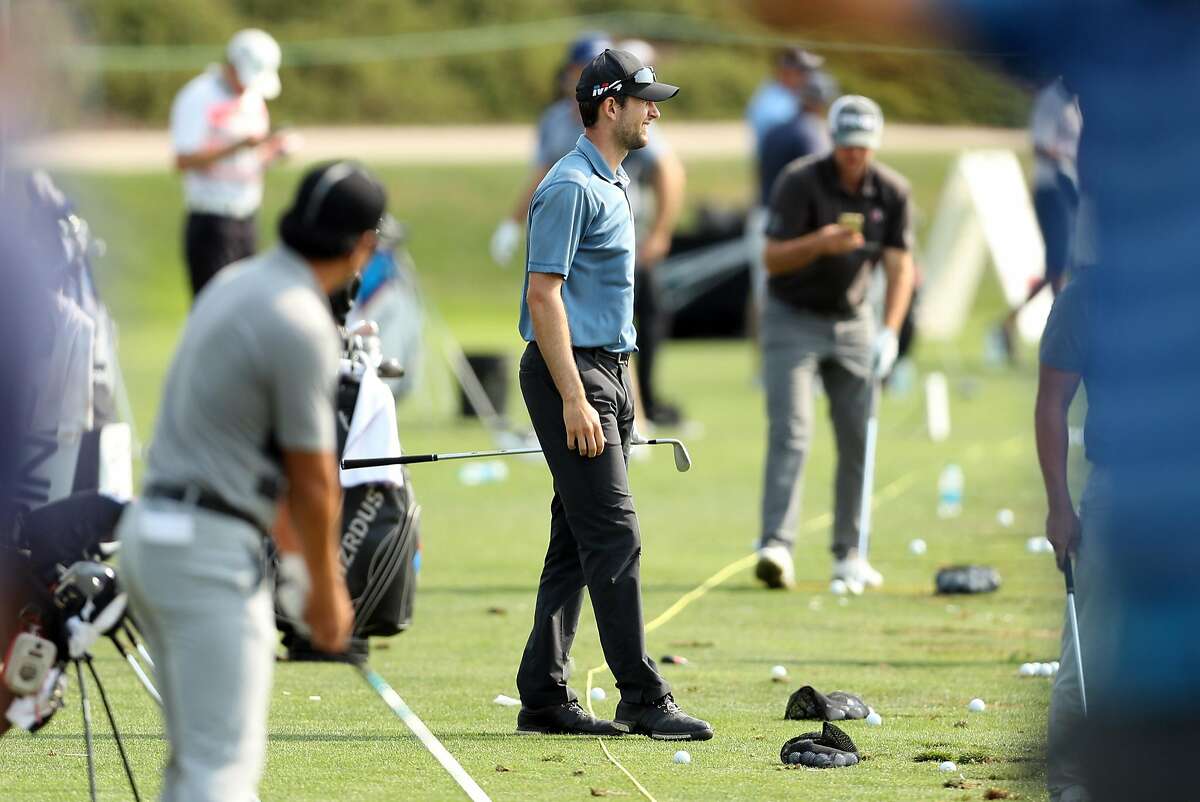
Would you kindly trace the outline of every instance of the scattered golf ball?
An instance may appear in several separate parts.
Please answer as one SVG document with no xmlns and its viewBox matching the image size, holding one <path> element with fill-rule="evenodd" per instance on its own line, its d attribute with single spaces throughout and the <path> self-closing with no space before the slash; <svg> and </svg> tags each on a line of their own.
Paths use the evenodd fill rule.
<svg viewBox="0 0 1200 802">
<path fill-rule="evenodd" d="M 1031 663 L 1023 663 L 1020 667 L 1018 672 L 1020 676 L 1035 676 L 1038 672 L 1037 664 Z"/>
<path fill-rule="evenodd" d="M 786 667 L 780 665 L 776 665 L 771 668 L 771 675 L 773 679 L 783 679 L 787 678 L 788 674 Z"/>
<path fill-rule="evenodd" d="M 1002 508 L 997 513 L 996 518 L 999 525 L 1003 527 L 1010 527 L 1013 525 L 1015 518 L 1013 511 L 1008 508 Z"/>
<path fill-rule="evenodd" d="M 927 544 L 923 539 L 917 538 L 911 541 L 909 545 L 909 550 L 911 554 L 919 556 L 925 554 L 927 550 Z"/>
<path fill-rule="evenodd" d="M 1052 663 L 1040 663 L 1038 666 L 1038 675 L 1046 677 L 1052 676 L 1055 672 Z"/>
<path fill-rule="evenodd" d="M 830 590 L 834 595 L 843 596 L 848 592 L 848 588 L 845 582 L 841 579 L 833 579 L 830 584 Z"/>
<path fill-rule="evenodd" d="M 311 695 L 308 697 L 309 701 L 320 701 L 322 698 L 318 695 Z"/>
<path fill-rule="evenodd" d="M 604 701 L 607 696 L 606 691 L 600 687 L 593 687 L 589 694 L 591 701 L 596 702 Z"/>
<path fill-rule="evenodd" d="M 1060 668 L 1060 661 L 1052 661 L 1050 664 L 1052 668 L 1052 673 L 1057 673 Z"/>
<path fill-rule="evenodd" d="M 691 764 L 692 760 L 690 753 L 684 750 L 678 750 L 673 757 L 673 762 L 677 764 L 685 764 L 683 765 Z"/>
<path fill-rule="evenodd" d="M 938 765 L 939 771 L 946 772 L 952 772 L 957 770 L 957 767 L 954 762 L 950 761 L 945 761 Z"/>
<path fill-rule="evenodd" d="M 839 606 L 849 606 L 849 599 L 845 597 L 840 597 L 838 601 Z"/>
<path fill-rule="evenodd" d="M 1029 553 L 1042 553 L 1053 552 L 1053 547 L 1045 536 L 1034 536 L 1027 540 L 1026 548 Z"/>
<path fill-rule="evenodd" d="M 968 703 L 968 710 L 972 712 L 983 712 L 986 708 L 986 704 L 982 699 L 974 698 Z"/>
<path fill-rule="evenodd" d="M 880 715 L 875 712 L 871 712 L 865 719 L 866 723 L 871 726 L 880 726 L 882 723 L 882 719 Z"/>
</svg>

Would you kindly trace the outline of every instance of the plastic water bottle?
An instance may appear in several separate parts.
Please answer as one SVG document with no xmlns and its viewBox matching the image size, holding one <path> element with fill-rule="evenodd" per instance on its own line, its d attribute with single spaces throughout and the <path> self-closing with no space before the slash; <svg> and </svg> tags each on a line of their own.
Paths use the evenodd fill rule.
<svg viewBox="0 0 1200 802">
<path fill-rule="evenodd" d="M 939 477 L 938 484 L 939 503 L 937 512 L 940 518 L 949 518 L 956 517 L 961 514 L 965 479 L 962 468 L 956 464 L 949 464 L 942 471 Z"/>
<path fill-rule="evenodd" d="M 508 477 L 508 466 L 500 460 L 487 460 L 489 461 L 470 462 L 461 469 L 458 474 L 460 482 L 467 486 L 474 486 L 503 481 Z"/>
</svg>

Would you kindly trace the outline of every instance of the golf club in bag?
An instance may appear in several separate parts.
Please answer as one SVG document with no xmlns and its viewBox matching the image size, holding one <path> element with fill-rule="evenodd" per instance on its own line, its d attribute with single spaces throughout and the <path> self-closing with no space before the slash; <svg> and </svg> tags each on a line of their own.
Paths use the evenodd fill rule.
<svg viewBox="0 0 1200 802">
<path fill-rule="evenodd" d="M 1071 630 L 1072 644 L 1080 692 L 1081 709 L 1085 718 L 1087 714 L 1087 702 L 1082 655 L 1080 645 L 1079 628 L 1075 600 L 1075 583 L 1071 559 L 1069 554 L 1063 564 L 1063 570 L 1066 590 L 1067 610 L 1068 623 Z"/>
<path fill-rule="evenodd" d="M 517 455 L 542 453 L 540 448 L 518 448 L 487 451 L 455 452 L 351 459 L 342 459 L 342 470 L 352 470 L 393 465 L 406 465 L 418 463 Z M 687 472 L 693 464 L 685 445 L 680 440 L 669 438 L 656 438 L 647 440 L 638 439 L 632 442 L 633 446 L 654 445 L 672 445 L 676 469 L 680 472 Z"/>
</svg>

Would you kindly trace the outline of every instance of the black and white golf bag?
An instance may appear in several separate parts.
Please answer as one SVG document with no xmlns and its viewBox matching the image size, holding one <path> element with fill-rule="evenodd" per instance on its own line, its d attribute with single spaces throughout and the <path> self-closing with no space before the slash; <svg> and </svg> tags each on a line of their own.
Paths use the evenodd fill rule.
<svg viewBox="0 0 1200 802">
<path fill-rule="evenodd" d="M 420 559 L 419 512 L 407 470 L 398 465 L 381 468 L 340 472 L 344 496 L 339 554 L 355 616 L 350 659 L 365 658 L 368 637 L 396 635 L 411 624 Z M 339 454 L 343 458 L 400 454 L 394 395 L 378 374 L 379 352 L 369 341 L 375 334 L 347 332 L 336 401 Z M 277 621 L 292 659 L 329 659 L 313 650 L 289 615 L 277 583 Z M 345 313 L 334 298 L 335 317 Z"/>
</svg>

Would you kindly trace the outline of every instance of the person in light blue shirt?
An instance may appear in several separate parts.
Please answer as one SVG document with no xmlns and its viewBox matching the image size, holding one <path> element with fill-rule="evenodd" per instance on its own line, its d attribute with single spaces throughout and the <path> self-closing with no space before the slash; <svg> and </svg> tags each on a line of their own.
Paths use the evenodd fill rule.
<svg viewBox="0 0 1200 802">
<path fill-rule="evenodd" d="M 537 592 L 533 624 L 516 678 L 522 706 L 517 718 L 518 734 L 615 735 L 638 732 L 660 740 L 706 740 L 714 737 L 711 724 L 684 714 L 645 648 L 640 582 L 640 530 L 629 486 L 626 461 L 633 438 L 633 406 L 629 354 L 637 348 L 632 320 L 636 239 L 632 211 L 625 191 L 630 180 L 620 165 L 629 151 L 646 147 L 650 126 L 660 115 L 656 104 L 676 95 L 678 87 L 657 82 L 654 70 L 628 51 L 608 49 L 586 66 L 575 91 L 585 132 L 572 151 L 553 166 L 535 191 L 529 215 L 526 273 L 519 328 L 528 344 L 519 365 L 521 392 L 553 480 L 549 543 Z M 569 656 L 587 588 L 603 648 L 621 695 L 613 721 L 601 721 L 585 711 L 567 682 Z"/>
<path fill-rule="evenodd" d="M 746 108 L 745 117 L 753 133 L 756 153 L 766 133 L 776 126 L 794 118 L 801 110 L 800 97 L 812 74 L 824 64 L 824 59 L 799 47 L 790 47 L 783 50 L 777 58 L 774 78 L 762 84 L 752 96 Z"/>
</svg>

